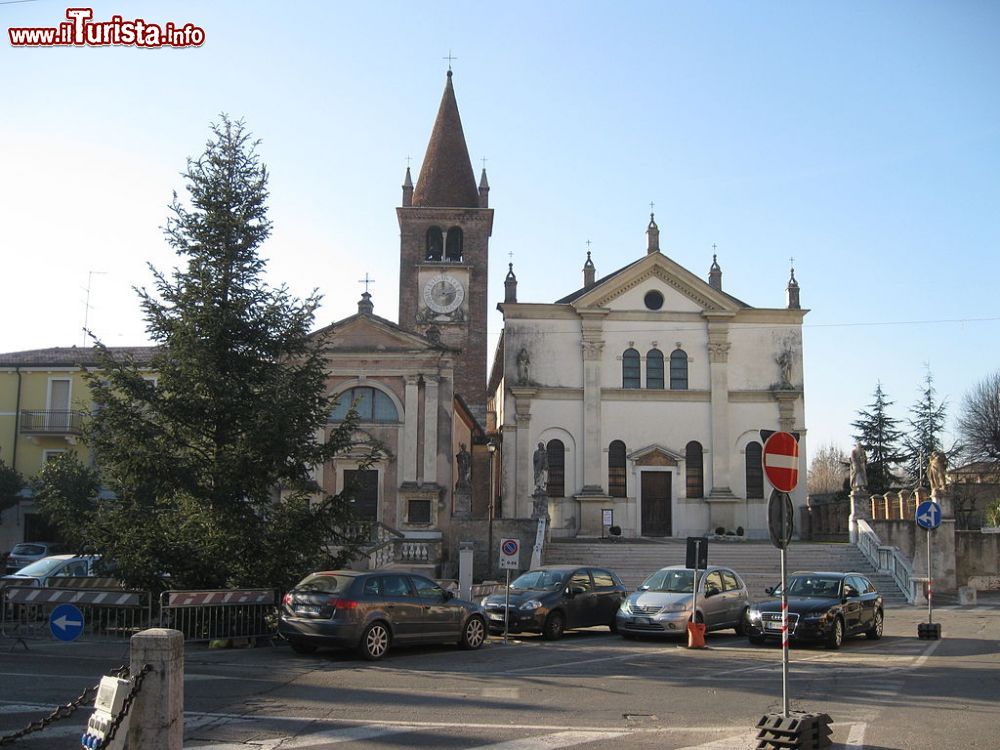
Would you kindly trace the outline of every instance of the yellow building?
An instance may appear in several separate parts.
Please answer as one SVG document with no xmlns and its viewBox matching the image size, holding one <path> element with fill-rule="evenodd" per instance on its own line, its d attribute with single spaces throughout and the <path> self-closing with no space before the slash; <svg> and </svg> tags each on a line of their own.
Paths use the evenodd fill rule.
<svg viewBox="0 0 1000 750">
<path fill-rule="evenodd" d="M 85 369 L 98 367 L 94 348 L 68 347 L 0 354 L 0 461 L 17 469 L 27 480 L 36 475 L 47 460 L 61 453 L 75 452 L 85 464 L 92 463 L 89 452 L 81 440 L 84 416 L 93 409 L 90 393 L 83 375 Z M 3 511 L 0 517 L 0 552 L 6 551 L 19 541 L 50 541 L 50 530 L 37 514 L 29 492 L 15 507 Z M 110 350 L 116 355 L 132 357 L 140 367 L 149 364 L 154 349 L 150 347 L 123 347 Z"/>
</svg>

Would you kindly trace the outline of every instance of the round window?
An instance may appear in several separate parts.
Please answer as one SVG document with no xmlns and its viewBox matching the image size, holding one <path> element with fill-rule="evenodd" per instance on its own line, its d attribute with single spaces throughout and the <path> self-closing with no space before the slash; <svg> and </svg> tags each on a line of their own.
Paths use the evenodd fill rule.
<svg viewBox="0 0 1000 750">
<path fill-rule="evenodd" d="M 651 310 L 658 310 L 662 308 L 664 301 L 663 295 L 659 291 L 653 290 L 645 293 L 644 302 L 646 307 Z"/>
</svg>

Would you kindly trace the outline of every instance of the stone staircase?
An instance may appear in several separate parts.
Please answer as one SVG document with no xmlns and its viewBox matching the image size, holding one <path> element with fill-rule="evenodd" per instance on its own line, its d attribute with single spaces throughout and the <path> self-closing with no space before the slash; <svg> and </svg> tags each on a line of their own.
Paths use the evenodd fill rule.
<svg viewBox="0 0 1000 750">
<path fill-rule="evenodd" d="M 686 555 L 686 541 L 681 539 L 638 540 L 559 539 L 549 542 L 543 550 L 544 564 L 584 564 L 605 567 L 617 573 L 629 591 L 634 590 L 653 571 L 669 565 L 684 564 Z M 799 570 L 854 571 L 867 576 L 882 594 L 886 605 L 909 606 L 891 576 L 876 574 L 861 552 L 853 545 L 845 543 L 818 543 L 792 542 L 787 549 L 787 573 Z M 708 564 L 730 566 L 745 579 L 752 599 L 765 598 L 764 587 L 776 585 L 780 580 L 780 551 L 768 542 L 733 542 L 709 540 Z"/>
</svg>

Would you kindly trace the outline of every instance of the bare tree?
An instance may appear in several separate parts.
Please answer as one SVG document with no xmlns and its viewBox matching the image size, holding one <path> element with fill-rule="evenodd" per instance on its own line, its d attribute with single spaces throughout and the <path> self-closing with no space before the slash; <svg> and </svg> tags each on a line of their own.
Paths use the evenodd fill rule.
<svg viewBox="0 0 1000 750">
<path fill-rule="evenodd" d="M 840 448 L 834 444 L 830 443 L 819 448 L 810 462 L 807 481 L 807 490 L 809 494 L 818 494 L 836 492 L 842 489 L 844 481 L 848 475 L 848 459 L 846 453 Z"/>
<path fill-rule="evenodd" d="M 969 391 L 964 397 L 958 422 L 966 454 L 971 461 L 1000 461 L 1000 371 L 996 371 L 986 377 Z"/>
</svg>

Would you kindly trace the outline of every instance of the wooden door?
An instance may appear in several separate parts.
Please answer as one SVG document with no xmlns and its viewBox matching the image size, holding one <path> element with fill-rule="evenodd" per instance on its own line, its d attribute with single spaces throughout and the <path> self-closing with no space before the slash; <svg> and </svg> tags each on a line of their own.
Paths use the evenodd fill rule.
<svg viewBox="0 0 1000 750">
<path fill-rule="evenodd" d="M 641 532 L 642 536 L 670 536 L 672 532 L 671 523 L 671 473 L 662 471 L 643 471 L 641 475 L 641 501 L 642 505 Z"/>
</svg>

